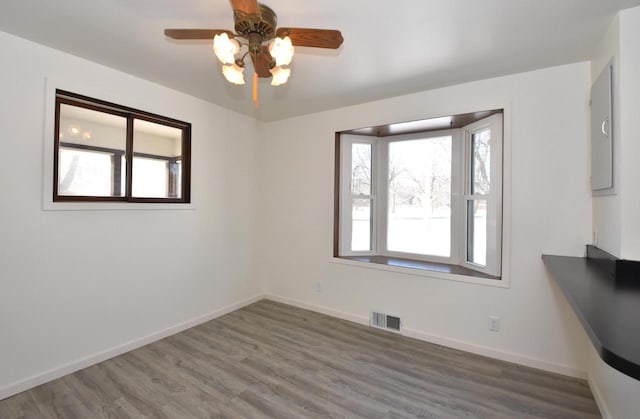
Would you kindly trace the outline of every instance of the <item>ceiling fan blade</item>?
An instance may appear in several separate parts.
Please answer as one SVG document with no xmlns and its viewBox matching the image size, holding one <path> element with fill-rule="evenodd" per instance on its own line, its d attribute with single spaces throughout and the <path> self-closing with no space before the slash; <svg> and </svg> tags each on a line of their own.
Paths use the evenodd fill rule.
<svg viewBox="0 0 640 419">
<path fill-rule="evenodd" d="M 262 53 L 258 54 L 254 60 L 252 55 L 253 62 L 255 71 L 260 78 L 268 78 L 272 77 L 270 70 L 272 61 L 272 57 L 269 52 L 268 47 L 262 47 Z"/>
<path fill-rule="evenodd" d="M 276 32 L 276 36 L 281 37 L 289 36 L 294 46 L 309 47 L 335 49 L 339 48 L 343 41 L 343 38 L 340 31 L 336 30 L 304 28 L 301 28 L 279 27 Z"/>
<path fill-rule="evenodd" d="M 164 34 L 168 37 L 179 40 L 198 40 L 203 39 L 207 40 L 212 39 L 218 34 L 227 33 L 229 37 L 233 37 L 233 33 L 227 30 L 211 29 L 165 29 Z"/>
<path fill-rule="evenodd" d="M 259 6 L 257 0 L 230 0 L 231 5 L 234 12 L 238 12 L 242 13 L 246 15 L 256 15 L 259 17 L 261 14 Z"/>
</svg>

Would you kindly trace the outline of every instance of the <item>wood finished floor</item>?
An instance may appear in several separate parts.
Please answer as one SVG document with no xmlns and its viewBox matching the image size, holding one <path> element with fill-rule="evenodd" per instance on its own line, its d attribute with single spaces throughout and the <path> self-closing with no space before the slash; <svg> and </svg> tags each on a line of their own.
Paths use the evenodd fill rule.
<svg viewBox="0 0 640 419">
<path fill-rule="evenodd" d="M 505 418 L 595 418 L 600 416 L 587 382 L 458 351 L 343 321 L 327 316 L 267 300 L 263 300 L 178 334 L 0 401 L 0 418 L 267 418 Z"/>
</svg>

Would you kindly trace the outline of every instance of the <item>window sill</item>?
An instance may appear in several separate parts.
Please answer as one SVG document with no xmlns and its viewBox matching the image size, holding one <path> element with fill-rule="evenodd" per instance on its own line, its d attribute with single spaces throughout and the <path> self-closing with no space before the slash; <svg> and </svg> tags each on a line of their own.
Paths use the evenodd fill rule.
<svg viewBox="0 0 640 419">
<path fill-rule="evenodd" d="M 194 210 L 193 200 L 191 203 L 147 203 L 125 202 L 54 202 L 50 200 L 43 202 L 43 211 L 88 211 L 119 210 Z"/>
<path fill-rule="evenodd" d="M 381 256 L 341 256 L 332 258 L 330 262 L 364 268 L 380 270 L 412 275 L 457 281 L 504 288 L 509 288 L 509 283 L 504 278 L 492 276 L 465 268 L 461 266 L 438 263 Z"/>
</svg>

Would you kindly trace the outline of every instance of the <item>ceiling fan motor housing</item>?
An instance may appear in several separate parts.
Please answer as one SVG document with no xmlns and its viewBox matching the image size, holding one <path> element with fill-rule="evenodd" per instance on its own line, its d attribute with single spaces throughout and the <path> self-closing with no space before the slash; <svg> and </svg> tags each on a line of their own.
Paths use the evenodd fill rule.
<svg viewBox="0 0 640 419">
<path fill-rule="evenodd" d="M 277 25 L 277 17 L 274 11 L 270 8 L 262 4 L 259 4 L 260 11 L 260 15 L 254 14 L 248 14 L 238 10 L 234 11 L 235 32 L 249 40 L 251 34 L 258 34 L 261 38 L 261 42 L 268 41 L 274 38 Z"/>
</svg>

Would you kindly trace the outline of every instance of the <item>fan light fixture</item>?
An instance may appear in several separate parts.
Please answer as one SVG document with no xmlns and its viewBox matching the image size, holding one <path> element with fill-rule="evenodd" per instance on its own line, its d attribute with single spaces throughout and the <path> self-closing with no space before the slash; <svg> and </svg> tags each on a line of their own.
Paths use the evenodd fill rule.
<svg viewBox="0 0 640 419">
<path fill-rule="evenodd" d="M 213 47 L 215 54 L 220 61 L 224 64 L 232 64 L 236 61 L 234 56 L 240 51 L 240 46 L 238 42 L 234 39 L 230 39 L 227 33 L 222 33 L 214 37 Z"/>
<path fill-rule="evenodd" d="M 213 42 L 213 48 L 216 56 L 223 65 L 222 70 L 223 74 L 227 81 L 234 84 L 243 85 L 244 81 L 243 73 L 245 65 L 244 61 L 247 55 L 253 54 L 264 54 L 263 49 L 251 45 L 251 41 L 242 44 L 235 39 L 229 38 L 227 33 L 215 35 Z M 268 50 L 271 57 L 269 61 L 269 70 L 273 76 L 271 86 L 279 86 L 286 83 L 292 70 L 281 68 L 291 63 L 294 53 L 294 49 L 290 37 L 286 36 L 283 38 L 277 37 L 271 40 L 268 45 Z M 246 51 L 237 59 L 236 57 L 244 46 L 248 47 Z M 262 47 L 262 42 L 257 46 Z"/>
<path fill-rule="evenodd" d="M 269 51 L 272 56 L 275 60 L 275 65 L 278 66 L 289 65 L 292 59 L 294 52 L 294 48 L 290 39 L 287 35 L 286 37 L 282 38 L 277 37 L 269 43 Z"/>
<path fill-rule="evenodd" d="M 291 71 L 290 69 L 284 69 L 279 66 L 277 66 L 270 70 L 272 77 L 271 86 L 278 86 L 286 83 L 290 75 Z"/>
<path fill-rule="evenodd" d="M 165 29 L 165 35 L 178 40 L 186 40 L 213 39 L 213 48 L 216 56 L 222 64 L 222 71 L 225 79 L 231 83 L 241 85 L 245 83 L 244 76 L 245 62 L 248 55 L 253 65 L 253 100 L 258 107 L 258 78 L 271 78 L 271 85 L 278 86 L 286 83 L 291 75 L 291 69 L 283 67 L 291 64 L 295 46 L 336 49 L 344 42 L 340 31 L 329 29 L 322 29 L 287 27 L 277 28 L 277 15 L 272 9 L 256 0 L 229 0 L 234 14 L 234 31 L 222 29 Z"/>
<path fill-rule="evenodd" d="M 240 85 L 244 85 L 245 83 L 243 74 L 244 68 L 235 63 L 231 65 L 223 65 L 222 70 L 223 74 L 227 81 L 234 84 Z"/>
</svg>

